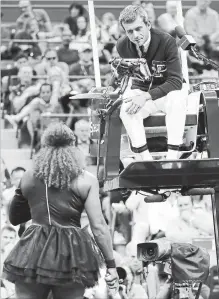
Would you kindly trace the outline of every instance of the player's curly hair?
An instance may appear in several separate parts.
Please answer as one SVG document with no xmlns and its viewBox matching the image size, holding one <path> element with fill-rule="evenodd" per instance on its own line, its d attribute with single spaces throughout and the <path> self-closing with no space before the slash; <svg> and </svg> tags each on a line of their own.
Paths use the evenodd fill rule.
<svg viewBox="0 0 219 299">
<path fill-rule="evenodd" d="M 60 189 L 71 189 L 71 185 L 72 181 L 80 175 L 83 171 L 85 167 L 85 160 L 82 153 L 75 145 L 75 136 L 69 127 L 62 123 L 53 123 L 47 128 L 42 136 L 41 141 L 41 148 L 34 158 L 34 175 L 41 180 L 47 183 L 48 187 L 54 187 Z"/>
<path fill-rule="evenodd" d="M 119 22 L 120 24 L 124 29 L 123 24 L 126 23 L 131 23 L 135 21 L 138 16 L 142 18 L 144 22 L 144 23 L 148 23 L 148 15 L 146 11 L 143 7 L 136 5 L 128 5 L 122 10 L 119 17 Z"/>
</svg>

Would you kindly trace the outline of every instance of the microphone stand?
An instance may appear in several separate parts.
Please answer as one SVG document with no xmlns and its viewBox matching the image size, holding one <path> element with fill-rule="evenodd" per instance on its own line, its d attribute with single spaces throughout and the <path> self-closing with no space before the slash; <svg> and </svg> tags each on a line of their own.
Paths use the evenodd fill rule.
<svg viewBox="0 0 219 299">
<path fill-rule="evenodd" d="M 208 58 L 204 55 L 199 52 L 198 51 L 195 47 L 191 47 L 191 52 L 195 58 L 196 58 L 201 61 L 203 61 L 205 65 L 210 65 L 212 66 L 214 70 L 218 71 L 218 77 L 219 75 L 219 65 L 212 60 Z"/>
</svg>

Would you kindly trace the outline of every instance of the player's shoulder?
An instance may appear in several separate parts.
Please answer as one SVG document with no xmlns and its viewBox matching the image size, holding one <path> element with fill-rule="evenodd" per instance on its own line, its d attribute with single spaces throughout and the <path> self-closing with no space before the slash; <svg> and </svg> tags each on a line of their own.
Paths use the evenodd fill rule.
<svg viewBox="0 0 219 299">
<path fill-rule="evenodd" d="M 151 31 L 151 38 L 155 38 L 160 39 L 163 41 L 175 40 L 175 38 L 173 37 L 168 33 L 156 28 L 152 28 Z"/>
<path fill-rule="evenodd" d="M 117 41 L 117 49 L 119 47 L 123 47 L 123 46 L 128 44 L 130 42 L 127 36 L 125 35 L 123 36 L 121 36 Z"/>
<path fill-rule="evenodd" d="M 88 171 L 83 171 L 83 172 L 78 178 L 79 186 L 80 184 L 81 188 L 89 189 L 91 187 L 96 185 L 100 185 L 99 184 L 97 177 L 95 175 Z"/>
</svg>

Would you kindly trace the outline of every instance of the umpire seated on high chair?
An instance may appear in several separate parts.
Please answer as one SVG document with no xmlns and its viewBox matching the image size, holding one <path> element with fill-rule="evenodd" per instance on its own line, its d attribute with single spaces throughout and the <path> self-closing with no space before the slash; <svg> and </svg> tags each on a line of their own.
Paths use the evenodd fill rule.
<svg viewBox="0 0 219 299">
<path fill-rule="evenodd" d="M 152 160 L 152 157 L 148 150 L 146 137 L 143 123 L 143 119 L 158 112 L 162 112 L 166 114 L 166 123 L 168 139 L 168 148 L 167 159 L 173 160 L 179 158 L 179 145 L 183 143 L 183 138 L 186 115 L 187 106 L 188 88 L 186 83 L 184 85 L 180 58 L 177 45 L 175 39 L 167 33 L 151 28 L 147 13 L 141 6 L 129 5 L 120 13 L 119 21 L 126 34 L 117 41 L 117 50 L 121 58 L 129 59 L 132 58 L 145 58 L 151 73 L 150 80 L 139 82 L 137 78 L 130 78 L 129 83 L 122 96 L 124 101 L 121 107 L 120 116 L 131 142 L 131 147 L 137 160 Z"/>
</svg>

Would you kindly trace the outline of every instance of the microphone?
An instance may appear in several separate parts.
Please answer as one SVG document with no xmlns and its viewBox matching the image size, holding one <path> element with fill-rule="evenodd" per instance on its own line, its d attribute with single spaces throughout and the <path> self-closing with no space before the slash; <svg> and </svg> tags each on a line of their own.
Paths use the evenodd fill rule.
<svg viewBox="0 0 219 299">
<path fill-rule="evenodd" d="M 192 36 L 187 34 L 185 30 L 180 26 L 176 26 L 175 29 L 176 34 L 179 39 L 178 45 L 184 50 L 190 50 L 194 49 L 195 44 L 196 46 L 196 42 L 195 40 Z"/>
<path fill-rule="evenodd" d="M 168 197 L 164 195 L 166 194 L 155 194 L 153 195 L 149 195 L 144 198 L 144 201 L 147 203 L 161 202 L 165 202 L 167 198 Z"/>
<path fill-rule="evenodd" d="M 214 62 L 214 61 L 208 58 L 202 54 L 197 51 L 196 46 L 195 48 L 196 43 L 195 39 L 190 35 L 187 35 L 187 34 L 184 29 L 180 26 L 176 26 L 175 29 L 176 34 L 179 39 L 178 45 L 184 50 L 191 50 L 192 53 L 195 58 L 204 62 L 204 64 L 208 65 L 209 64 L 216 70 L 218 71 L 219 69 L 219 65 Z"/>
</svg>

